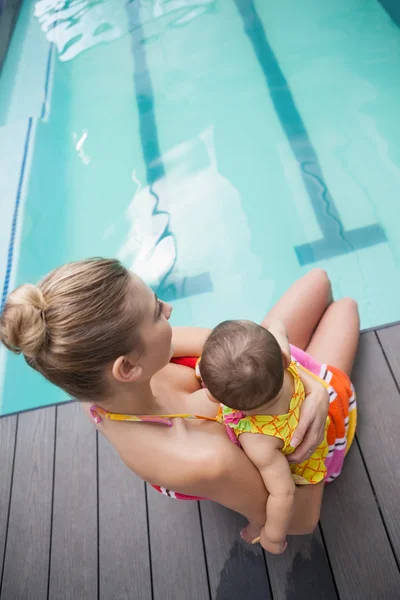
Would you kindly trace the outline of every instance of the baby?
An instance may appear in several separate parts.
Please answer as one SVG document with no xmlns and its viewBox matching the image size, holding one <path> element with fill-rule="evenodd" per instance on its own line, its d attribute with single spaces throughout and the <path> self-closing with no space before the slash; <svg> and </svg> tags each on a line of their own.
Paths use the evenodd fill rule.
<svg viewBox="0 0 400 600">
<path fill-rule="evenodd" d="M 305 397 L 305 390 L 296 363 L 291 360 L 290 348 L 285 327 L 280 321 L 272 322 L 268 330 L 250 321 L 224 321 L 214 329 L 205 343 L 200 365 L 201 377 L 211 400 L 220 403 L 218 421 L 226 425 L 229 434 L 237 443 L 240 436 L 240 444 L 249 458 L 258 469 L 269 493 L 266 509 L 266 521 L 264 525 L 250 523 L 241 533 L 243 539 L 254 543 L 259 539 L 264 549 L 275 554 L 282 553 L 286 547 L 286 538 L 294 504 L 295 484 L 317 483 L 324 480 L 327 471 L 324 460 L 328 453 L 326 437 L 322 445 L 302 464 L 290 466 L 285 456 L 295 451 L 290 442 L 298 422 L 301 405 Z"/>
</svg>

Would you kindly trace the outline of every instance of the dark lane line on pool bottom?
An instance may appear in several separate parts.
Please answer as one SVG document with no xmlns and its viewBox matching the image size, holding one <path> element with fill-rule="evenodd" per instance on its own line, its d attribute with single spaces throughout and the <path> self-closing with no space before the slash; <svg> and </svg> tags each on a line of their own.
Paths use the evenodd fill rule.
<svg viewBox="0 0 400 600">
<path fill-rule="evenodd" d="M 128 14 L 131 24 L 132 51 L 134 66 L 134 83 L 139 119 L 139 128 L 142 150 L 146 168 L 146 176 L 150 191 L 155 200 L 155 204 L 152 212 L 153 216 L 164 215 L 168 218 L 167 224 L 155 246 L 170 235 L 174 242 L 175 255 L 172 265 L 163 275 L 162 279 L 155 290 L 160 297 L 167 301 L 210 292 L 213 288 L 210 273 L 206 272 L 193 276 L 178 276 L 173 273 L 178 261 L 178 246 L 175 234 L 170 229 L 170 216 L 168 212 L 159 210 L 159 198 L 153 186 L 157 180 L 167 177 L 160 149 L 155 112 L 154 91 L 147 62 L 144 35 L 140 17 L 139 2 L 129 4 Z"/>
<path fill-rule="evenodd" d="M 301 175 L 316 218 L 323 235 L 322 239 L 294 247 L 300 265 L 305 265 L 352 252 L 378 244 L 387 242 L 386 232 L 379 223 L 351 230 L 345 229 L 324 177 L 317 154 L 311 143 L 305 126 L 287 82 L 267 38 L 263 25 L 252 0 L 233 0 L 242 19 L 244 29 L 250 41 L 263 73 L 276 112 L 300 169 Z"/>
</svg>

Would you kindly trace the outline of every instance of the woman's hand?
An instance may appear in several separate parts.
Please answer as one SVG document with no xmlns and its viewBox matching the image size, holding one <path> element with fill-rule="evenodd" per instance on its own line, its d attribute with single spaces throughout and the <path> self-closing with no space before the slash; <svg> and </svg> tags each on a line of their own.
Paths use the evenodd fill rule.
<svg viewBox="0 0 400 600">
<path fill-rule="evenodd" d="M 299 424 L 294 433 L 291 443 L 292 447 L 296 447 L 296 451 L 288 457 L 289 462 L 299 464 L 311 456 L 324 439 L 325 427 L 329 404 L 329 397 L 326 388 L 318 381 L 306 372 L 299 368 L 301 378 L 305 388 L 306 396 L 301 408 L 300 419 Z"/>
</svg>

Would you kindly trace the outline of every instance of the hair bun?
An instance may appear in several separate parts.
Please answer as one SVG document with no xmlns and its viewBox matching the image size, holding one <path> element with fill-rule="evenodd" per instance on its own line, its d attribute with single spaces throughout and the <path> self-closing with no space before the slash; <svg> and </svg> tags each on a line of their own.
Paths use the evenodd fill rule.
<svg viewBox="0 0 400 600">
<path fill-rule="evenodd" d="M 37 286 L 26 284 L 18 288 L 8 297 L 0 322 L 0 338 L 4 345 L 13 352 L 17 354 L 22 353 L 26 359 L 35 359 L 44 346 L 47 340 L 47 329 L 45 319 L 45 313 L 47 306 L 42 291 Z"/>
</svg>

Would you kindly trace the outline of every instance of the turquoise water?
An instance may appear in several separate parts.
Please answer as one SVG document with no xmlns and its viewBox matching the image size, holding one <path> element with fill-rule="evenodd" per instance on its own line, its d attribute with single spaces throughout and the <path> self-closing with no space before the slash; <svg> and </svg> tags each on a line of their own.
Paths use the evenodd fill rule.
<svg viewBox="0 0 400 600">
<path fill-rule="evenodd" d="M 94 1 L 25 0 L 0 79 L 0 205 L 1 215 L 0 274 L 6 291 L 23 282 L 37 280 L 60 263 L 94 255 L 117 256 L 174 304 L 174 324 L 212 326 L 226 317 L 259 319 L 293 281 L 313 267 L 323 267 L 329 271 L 336 296 L 351 295 L 359 301 L 363 328 L 400 320 L 400 231 L 396 217 L 400 186 L 400 123 L 398 112 L 400 85 L 400 31 L 376 0 L 337 0 L 333 3 L 260 0 L 214 0 Z M 62 401 L 65 396 L 30 370 L 20 357 L 7 356 L 0 351 L 0 415 Z"/>
</svg>

